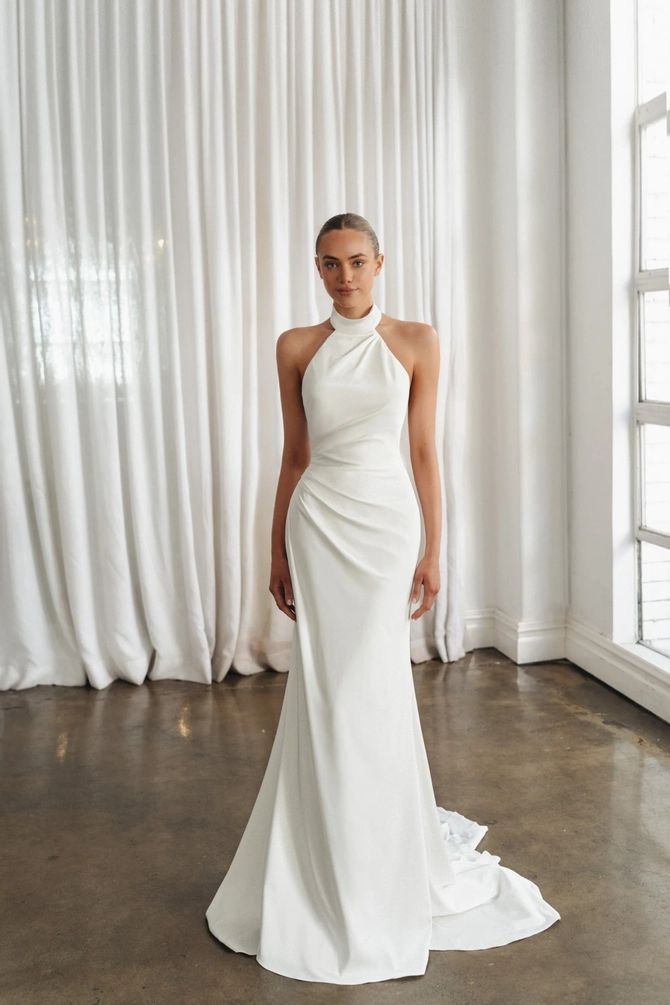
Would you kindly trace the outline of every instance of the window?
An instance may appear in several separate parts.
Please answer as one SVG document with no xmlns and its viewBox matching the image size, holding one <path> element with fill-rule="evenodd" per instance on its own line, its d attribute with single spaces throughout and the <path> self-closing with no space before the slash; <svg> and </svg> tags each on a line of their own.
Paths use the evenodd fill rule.
<svg viewBox="0 0 670 1005">
<path fill-rule="evenodd" d="M 670 276 L 670 126 L 667 40 L 670 36 L 670 3 L 666 0 L 637 0 L 637 103 L 635 121 L 635 301 L 636 363 L 635 510 L 638 588 L 638 638 L 641 643 L 670 657 Z"/>
</svg>

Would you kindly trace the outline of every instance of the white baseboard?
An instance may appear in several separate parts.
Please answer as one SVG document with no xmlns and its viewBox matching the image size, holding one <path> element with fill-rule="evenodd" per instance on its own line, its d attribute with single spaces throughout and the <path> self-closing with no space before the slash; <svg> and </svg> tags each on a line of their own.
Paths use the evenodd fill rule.
<svg viewBox="0 0 670 1005">
<path fill-rule="evenodd" d="M 666 722 L 670 722 L 670 659 L 638 643 L 624 644 L 614 642 L 573 618 L 563 622 L 519 622 L 503 612 L 490 608 L 467 612 L 465 647 L 467 652 L 481 648 L 492 647 L 497 649 L 516 664 L 550 661 L 565 658 L 656 715 Z"/>
</svg>

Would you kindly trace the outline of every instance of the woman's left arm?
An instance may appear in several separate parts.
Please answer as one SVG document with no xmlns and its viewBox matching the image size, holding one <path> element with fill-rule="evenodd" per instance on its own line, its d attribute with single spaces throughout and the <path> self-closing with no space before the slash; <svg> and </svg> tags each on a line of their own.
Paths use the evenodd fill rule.
<svg viewBox="0 0 670 1005">
<path fill-rule="evenodd" d="M 412 602 L 416 602 L 423 585 L 422 605 L 410 616 L 415 620 L 431 609 L 440 587 L 439 558 L 442 518 L 441 488 L 435 440 L 435 421 L 440 360 L 438 335 L 430 324 L 417 323 L 412 339 L 414 350 L 414 366 L 408 408 L 408 427 L 412 468 L 415 482 L 421 505 L 425 531 L 425 547 L 423 556 L 417 566 L 412 586 Z"/>
</svg>

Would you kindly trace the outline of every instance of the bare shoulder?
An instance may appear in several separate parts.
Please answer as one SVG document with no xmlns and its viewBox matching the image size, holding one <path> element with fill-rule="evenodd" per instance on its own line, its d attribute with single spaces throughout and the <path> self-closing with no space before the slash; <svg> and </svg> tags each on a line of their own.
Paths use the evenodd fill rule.
<svg viewBox="0 0 670 1005">
<path fill-rule="evenodd" d="M 407 353 L 409 358 L 415 361 L 425 358 L 429 358 L 437 352 L 438 342 L 438 335 L 433 326 L 427 323 L 414 321 L 404 321 L 384 314 L 382 324 L 388 339 L 397 349 Z"/>
<path fill-rule="evenodd" d="M 419 350 L 429 350 L 438 340 L 437 332 L 433 326 L 427 323 L 421 322 L 410 321 L 403 322 L 407 335 L 412 338 Z"/>
<path fill-rule="evenodd" d="M 323 339 L 331 330 L 330 326 L 323 322 L 312 325 L 294 327 L 282 331 L 276 340 L 276 356 L 278 363 L 284 363 L 291 366 L 296 365 L 301 372 L 307 359 Z"/>
<path fill-rule="evenodd" d="M 318 337 L 319 333 L 326 333 L 329 329 L 322 322 L 314 325 L 293 327 L 285 330 L 278 336 L 276 344 L 278 353 L 289 354 L 303 346 L 313 338 Z"/>
<path fill-rule="evenodd" d="M 428 323 L 410 322 L 414 332 L 412 337 L 416 348 L 415 359 L 420 368 L 422 364 L 426 371 L 433 371 L 439 364 L 439 339 L 435 328 Z"/>
<path fill-rule="evenodd" d="M 414 321 L 407 321 L 395 318 L 384 314 L 382 323 L 387 327 L 390 335 L 396 335 L 413 342 L 420 347 L 424 345 L 428 346 L 437 340 L 437 334 L 433 326 L 427 323 Z"/>
</svg>

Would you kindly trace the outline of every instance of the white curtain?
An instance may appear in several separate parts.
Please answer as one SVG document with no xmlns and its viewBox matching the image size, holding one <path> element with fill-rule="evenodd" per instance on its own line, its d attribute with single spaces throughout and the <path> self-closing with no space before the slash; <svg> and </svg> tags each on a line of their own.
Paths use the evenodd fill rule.
<svg viewBox="0 0 670 1005">
<path fill-rule="evenodd" d="M 0 7 L 0 317 L 2 344 L 0 355 L 0 679 L 4 689 L 50 684 L 107 686 L 115 678 L 219 681 L 230 671 L 287 670 L 292 623 L 277 610 L 269 592 L 270 526 L 283 440 L 274 341 L 284 328 L 323 320 L 331 309 L 313 263 L 315 235 L 326 217 L 346 210 L 363 214 L 377 230 L 386 257 L 375 300 L 390 315 L 433 323 L 440 335 L 442 360 L 437 439 L 443 482 L 442 590 L 432 612 L 412 625 L 412 658 L 450 660 L 463 656 L 460 472 L 463 444 L 458 203 L 459 180 L 453 166 L 455 123 L 448 3 L 443 0 L 162 0 L 4 0 Z"/>
</svg>

